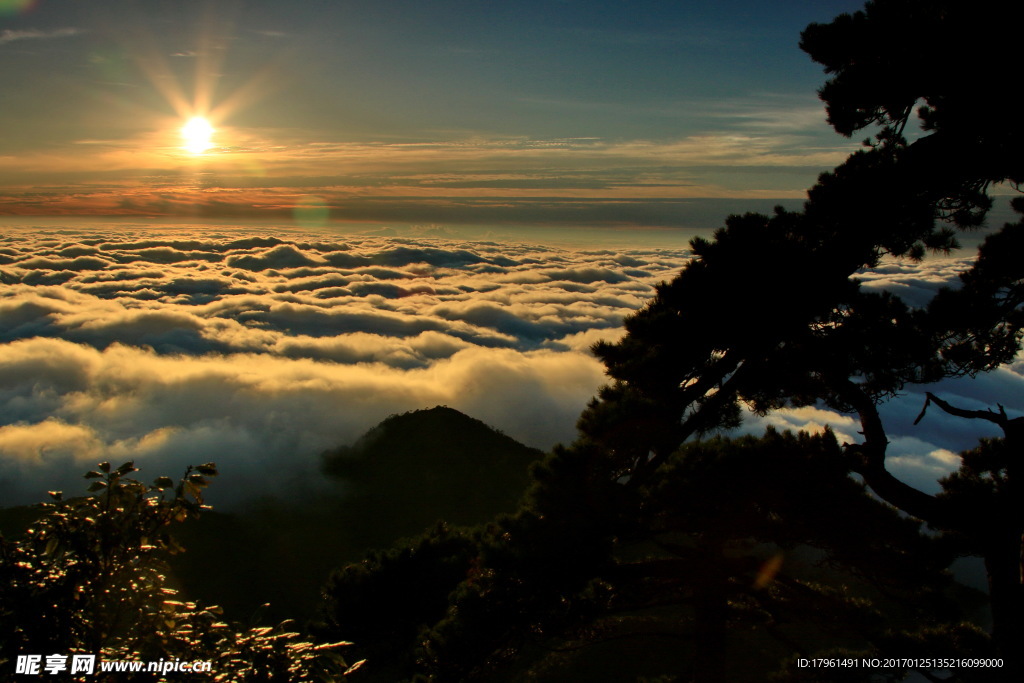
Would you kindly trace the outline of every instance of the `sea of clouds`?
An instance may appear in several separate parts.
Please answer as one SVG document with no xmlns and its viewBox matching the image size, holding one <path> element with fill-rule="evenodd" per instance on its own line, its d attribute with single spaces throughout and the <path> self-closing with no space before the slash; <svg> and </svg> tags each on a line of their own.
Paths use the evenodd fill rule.
<svg viewBox="0 0 1024 683">
<path fill-rule="evenodd" d="M 0 243 L 0 495 L 9 503 L 37 499 L 45 487 L 75 486 L 80 473 L 99 460 L 134 460 L 150 474 L 173 473 L 188 464 L 216 460 L 224 474 L 218 488 L 252 491 L 272 472 L 306 472 L 324 449 L 350 442 L 388 415 L 443 404 L 484 420 L 525 443 L 543 448 L 572 439 L 575 418 L 602 382 L 602 367 L 587 351 L 595 341 L 619 336 L 622 318 L 650 297 L 655 283 L 672 277 L 686 259 L 685 249 L 567 249 L 512 242 L 475 241 L 248 228 L 155 229 L 152 225 L 8 230 Z"/>
<path fill-rule="evenodd" d="M 524 443 L 544 449 L 573 438 L 575 419 L 604 380 L 602 367 L 588 351 L 594 341 L 619 337 L 623 318 L 652 296 L 655 283 L 672 278 L 689 256 L 685 247 L 555 247 L 519 240 L 463 240 L 430 233 L 395 236 L 277 228 L 94 226 L 4 228 L 0 233 L 0 498 L 7 505 L 39 501 L 47 489 L 82 490 L 81 474 L 97 462 L 135 460 L 145 478 L 180 472 L 186 464 L 216 461 L 223 472 L 212 498 L 226 504 L 268 490 L 279 480 L 315 479 L 320 452 L 352 441 L 388 415 L 446 404 L 491 424 Z M 933 408 L 920 426 L 911 425 L 922 405 L 924 388 L 913 387 L 885 407 L 894 471 L 917 484 L 935 491 L 935 478 L 956 466 L 955 452 L 973 445 L 979 435 L 997 434 L 990 425 L 945 416 Z M 896 291 L 918 305 L 965 267 L 967 260 L 953 258 L 918 263 L 892 262 L 862 276 L 867 286 Z M 954 380 L 931 389 L 967 409 L 1005 405 L 1010 412 L 1024 410 L 1024 362 L 974 380 Z M 812 407 L 749 418 L 742 431 L 761 432 L 767 423 L 792 429 L 832 426 L 843 440 L 857 441 L 854 419 Z"/>
</svg>

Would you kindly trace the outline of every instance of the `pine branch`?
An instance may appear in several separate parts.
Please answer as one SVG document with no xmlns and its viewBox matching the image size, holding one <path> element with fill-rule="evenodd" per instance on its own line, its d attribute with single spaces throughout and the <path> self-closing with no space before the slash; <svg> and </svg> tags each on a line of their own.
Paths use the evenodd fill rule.
<svg viewBox="0 0 1024 683">
<path fill-rule="evenodd" d="M 860 386 L 846 378 L 836 382 L 838 396 L 858 413 L 863 428 L 864 442 L 859 444 L 844 444 L 847 454 L 853 456 L 852 469 L 862 475 L 870 488 L 885 501 L 910 515 L 937 527 L 944 527 L 945 515 L 936 498 L 917 489 L 896 478 L 884 467 L 888 440 L 876 405 Z"/>
<path fill-rule="evenodd" d="M 1010 421 L 1003 406 L 999 405 L 999 412 L 998 413 L 990 409 L 984 410 L 968 410 L 956 407 L 941 399 L 930 392 L 927 392 L 924 406 L 914 423 L 916 425 L 924 416 L 929 403 L 933 402 L 941 409 L 948 414 L 969 419 L 981 419 L 992 422 L 1005 429 Z"/>
</svg>

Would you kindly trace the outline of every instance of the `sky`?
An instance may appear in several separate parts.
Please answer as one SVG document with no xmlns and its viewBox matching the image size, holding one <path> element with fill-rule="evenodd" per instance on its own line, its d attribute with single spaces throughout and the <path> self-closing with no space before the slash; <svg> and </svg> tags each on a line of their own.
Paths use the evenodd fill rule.
<svg viewBox="0 0 1024 683">
<path fill-rule="evenodd" d="M 819 173 L 838 164 L 857 145 L 830 130 L 815 92 L 823 80 L 821 69 L 796 47 L 805 25 L 862 7 L 850 1 L 607 2 L 566 0 L 390 2 L 139 0 L 0 0 L 0 216 L 177 216 L 317 222 L 362 222 L 657 227 L 705 227 L 733 207 L 769 207 L 779 200 L 798 203 Z M 207 150 L 189 151 L 180 130 L 194 116 L 206 117 L 213 129 Z"/>
<path fill-rule="evenodd" d="M 859 144 L 832 133 L 815 93 L 825 77 L 796 46 L 802 27 L 860 7 L 856 2 L 730 0 L 723 2 L 269 2 L 0 0 L 0 499 L 10 504 L 38 501 L 47 489 L 81 490 L 80 474 L 102 459 L 135 460 L 147 476 L 174 475 L 186 465 L 215 459 L 224 472 L 213 499 L 229 503 L 259 492 L 282 467 L 313 480 L 321 451 L 351 442 L 390 414 L 448 404 L 538 449 L 573 440 L 576 417 L 606 379 L 589 346 L 622 335 L 622 321 L 689 260 L 688 237 L 710 233 L 728 214 L 801 201 L 818 174 L 841 162 Z M 890 436 L 890 466 L 899 476 L 931 492 L 989 426 L 932 411 L 915 427 L 926 387 L 910 387 L 882 408 Z M 887 289 L 920 306 L 970 262 L 972 249 L 918 263 L 891 261 L 859 276 L 869 289 Z M 1001 403 L 1014 416 L 1024 411 L 1024 360 L 973 380 L 950 380 L 930 389 L 963 408 L 982 409 Z M 859 441 L 853 417 L 809 407 L 747 418 L 741 431 L 760 434 L 767 425 L 816 431 L 830 425 L 843 441 Z M 207 141 L 183 139 L 182 127 L 199 116 L 213 129 Z"/>
</svg>

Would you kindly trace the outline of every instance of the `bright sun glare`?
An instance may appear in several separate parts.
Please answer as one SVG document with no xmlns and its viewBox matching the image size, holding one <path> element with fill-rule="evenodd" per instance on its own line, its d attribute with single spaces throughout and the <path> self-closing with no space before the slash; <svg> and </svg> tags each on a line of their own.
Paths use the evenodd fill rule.
<svg viewBox="0 0 1024 683">
<path fill-rule="evenodd" d="M 181 134 L 185 141 L 184 148 L 188 151 L 194 154 L 200 154 L 210 149 L 213 145 L 211 140 L 214 129 L 207 119 L 197 116 L 192 118 L 181 128 Z"/>
</svg>

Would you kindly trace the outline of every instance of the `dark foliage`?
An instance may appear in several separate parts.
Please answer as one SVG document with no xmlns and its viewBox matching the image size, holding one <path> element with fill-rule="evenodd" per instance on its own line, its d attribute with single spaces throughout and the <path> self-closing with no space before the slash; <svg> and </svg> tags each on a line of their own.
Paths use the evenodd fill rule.
<svg viewBox="0 0 1024 683">
<path fill-rule="evenodd" d="M 1008 102 L 1008 92 L 1015 80 L 1014 70 L 1024 9 L 1018 4 L 956 0 L 879 0 L 867 3 L 863 11 L 839 16 L 832 23 L 810 25 L 802 35 L 801 47 L 831 75 L 819 93 L 827 106 L 829 121 L 839 133 L 850 136 L 873 125 L 882 127 L 882 141 L 897 143 L 915 118 L 925 135 L 904 150 L 897 165 L 906 169 L 902 176 L 913 184 L 900 184 L 895 190 L 906 195 L 937 195 L 937 208 L 964 226 L 977 225 L 991 202 L 984 193 L 992 184 L 1007 181 L 1017 184 L 1023 180 L 1024 138 L 1016 108 Z"/>
<path fill-rule="evenodd" d="M 375 662 L 369 674 L 377 680 L 400 680 L 415 668 L 414 645 L 425 625 L 432 624 L 443 618 L 447 609 L 449 594 L 472 574 L 478 551 L 476 539 L 469 533 L 449 530 L 445 525 L 441 525 L 418 539 L 397 543 L 394 550 L 370 552 L 361 562 L 348 565 L 333 574 L 324 589 L 326 621 L 314 625 L 313 634 L 329 639 L 338 633 L 346 633 L 355 644 L 353 652 Z"/>
<path fill-rule="evenodd" d="M 303 639 L 287 622 L 274 627 L 236 630 L 221 619 L 219 609 L 176 599 L 176 592 L 166 584 L 164 556 L 183 551 L 168 529 L 203 510 L 202 490 L 217 472 L 212 462 L 188 470 L 179 482 L 160 476 L 150 486 L 127 476 L 138 470 L 129 462 L 115 469 L 105 462 L 85 476 L 92 481 L 89 496 L 67 499 L 59 492 L 51 492 L 52 502 L 41 505 L 41 514 L 17 541 L 0 540 L 0 667 L 11 672 L 16 655 L 32 653 L 93 654 L 101 660 L 154 661 L 158 660 L 211 661 L 211 673 L 190 675 L 197 680 L 226 681 L 341 681 L 347 669 L 337 649 L 345 643 L 315 644 Z M 125 674 L 119 680 L 168 680 L 156 673 Z M 63 680 L 93 680 L 86 675 Z"/>
<path fill-rule="evenodd" d="M 896 652 L 890 640 L 893 629 L 984 635 L 959 621 L 958 600 L 942 569 L 949 560 L 942 545 L 920 533 L 919 524 L 879 502 L 849 477 L 832 434 L 815 437 L 770 433 L 761 439 L 715 440 L 685 447 L 667 461 L 652 484 L 630 491 L 596 474 L 600 459 L 578 448 L 558 450 L 535 468 L 535 483 L 521 512 L 469 533 L 455 533 L 443 527 L 336 573 L 325 590 L 325 621 L 316 629 L 320 637 L 354 639 L 357 654 L 385 664 L 366 668 L 365 680 L 505 681 L 520 680 L 619 680 L 684 671 L 701 679 L 762 680 L 795 651 L 805 656 L 842 646 L 870 656 Z M 641 643 L 648 657 L 640 662 L 633 655 Z"/>
</svg>

